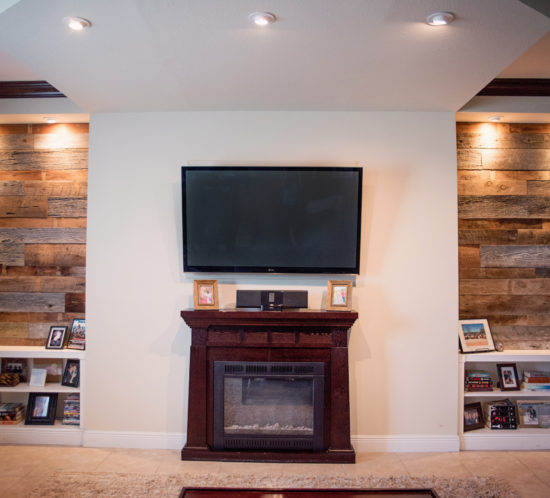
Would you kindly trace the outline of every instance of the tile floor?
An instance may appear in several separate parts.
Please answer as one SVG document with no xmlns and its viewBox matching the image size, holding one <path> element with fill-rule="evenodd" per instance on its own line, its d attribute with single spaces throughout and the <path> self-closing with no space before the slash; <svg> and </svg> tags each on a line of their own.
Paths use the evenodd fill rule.
<svg viewBox="0 0 550 498">
<path fill-rule="evenodd" d="M 504 478 L 525 498 L 550 498 L 550 451 L 533 452 L 471 452 L 449 453 L 359 453 L 356 465 L 332 464 L 282 464 L 203 462 L 180 461 L 178 450 L 144 450 L 41 446 L 22 446 L 0 445 L 0 497 L 24 497 L 35 485 L 37 481 L 53 471 L 95 472 L 154 473 L 176 474 L 187 471 L 248 473 L 252 464 L 259 473 L 288 474 L 323 474 L 337 471 L 350 475 L 368 474 L 377 476 L 406 475 L 417 477 L 433 474 L 446 477 L 491 476 Z"/>
</svg>

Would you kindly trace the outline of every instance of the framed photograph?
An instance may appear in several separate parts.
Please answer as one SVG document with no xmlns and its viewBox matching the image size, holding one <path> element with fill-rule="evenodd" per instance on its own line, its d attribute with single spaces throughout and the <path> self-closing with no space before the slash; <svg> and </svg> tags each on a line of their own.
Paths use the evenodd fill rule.
<svg viewBox="0 0 550 498">
<path fill-rule="evenodd" d="M 516 365 L 512 363 L 508 364 L 496 364 L 497 372 L 500 384 L 501 391 L 520 391 L 520 383 Z"/>
<path fill-rule="evenodd" d="M 218 280 L 194 280 L 194 307 L 197 311 L 201 309 L 208 310 L 215 310 L 219 309 L 218 296 Z"/>
<path fill-rule="evenodd" d="M 25 423 L 27 425 L 53 425 L 55 421 L 55 417 L 57 404 L 58 394 L 56 393 L 29 393 L 29 397 L 28 402 Z"/>
<path fill-rule="evenodd" d="M 517 400 L 518 413 L 520 425 L 520 427 L 531 428 L 539 426 L 538 407 L 543 401 L 537 400 Z"/>
<path fill-rule="evenodd" d="M 63 349 L 65 343 L 65 339 L 68 327 L 66 326 L 51 326 L 49 334 L 45 345 L 46 349 Z"/>
<path fill-rule="evenodd" d="M 80 367 L 80 360 L 75 360 L 69 359 L 66 363 L 64 372 L 61 384 L 65 386 L 74 387 L 79 387 Z"/>
<path fill-rule="evenodd" d="M 476 429 L 483 428 L 485 425 L 483 414 L 482 406 L 480 402 L 473 403 L 467 404 L 464 407 L 464 432 Z"/>
<path fill-rule="evenodd" d="M 67 348 L 72 349 L 83 350 L 85 349 L 86 335 L 86 325 L 84 319 L 74 319 L 72 324 L 68 342 Z"/>
<path fill-rule="evenodd" d="M 459 320 L 459 340 L 462 353 L 495 351 L 495 347 L 489 327 L 487 319 L 469 319 L 467 320 Z"/>
<path fill-rule="evenodd" d="M 352 281 L 348 280 L 344 280 L 340 281 L 336 280 L 329 280 L 328 283 L 327 297 L 326 310 L 351 310 Z"/>
<path fill-rule="evenodd" d="M 26 382 L 28 379 L 28 364 L 26 358 L 2 358 L 2 368 L 1 372 L 11 374 L 18 374 L 20 382 Z"/>
<path fill-rule="evenodd" d="M 544 428 L 550 428 L 550 402 L 546 401 L 542 401 L 537 407 L 537 413 L 539 421 L 539 427 Z"/>
</svg>

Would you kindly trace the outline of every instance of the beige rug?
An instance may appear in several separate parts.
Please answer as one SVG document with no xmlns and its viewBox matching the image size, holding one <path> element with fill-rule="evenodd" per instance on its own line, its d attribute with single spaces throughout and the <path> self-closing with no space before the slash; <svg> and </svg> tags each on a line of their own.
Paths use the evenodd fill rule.
<svg viewBox="0 0 550 498">
<path fill-rule="evenodd" d="M 38 483 L 31 493 L 31 497 L 139 497 L 154 496 L 161 497 L 177 497 L 184 486 L 271 488 L 431 488 L 436 490 L 440 497 L 467 498 L 481 497 L 486 498 L 510 498 L 519 497 L 510 488 L 506 482 L 492 478 L 477 477 L 469 478 L 450 478 L 430 477 L 414 478 L 403 476 L 390 477 L 329 475 L 323 476 L 309 476 L 257 474 L 232 474 L 184 473 L 175 475 L 116 473 L 92 473 L 69 472 L 55 474 Z"/>
</svg>

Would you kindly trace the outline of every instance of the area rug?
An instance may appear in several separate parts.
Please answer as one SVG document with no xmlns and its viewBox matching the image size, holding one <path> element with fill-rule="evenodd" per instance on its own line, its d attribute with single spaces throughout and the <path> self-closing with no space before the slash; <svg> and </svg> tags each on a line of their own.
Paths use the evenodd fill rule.
<svg viewBox="0 0 550 498">
<path fill-rule="evenodd" d="M 33 498 L 40 497 L 143 497 L 177 497 L 184 486 L 191 487 L 207 486 L 211 487 L 252 488 L 345 488 L 353 489 L 378 488 L 394 489 L 421 488 L 433 488 L 441 498 L 515 498 L 519 496 L 512 491 L 506 482 L 489 477 L 454 478 L 397 476 L 391 477 L 327 475 L 323 476 L 254 474 L 187 473 L 173 474 L 92 473 L 69 472 L 54 474 L 37 484 L 29 496 Z"/>
</svg>

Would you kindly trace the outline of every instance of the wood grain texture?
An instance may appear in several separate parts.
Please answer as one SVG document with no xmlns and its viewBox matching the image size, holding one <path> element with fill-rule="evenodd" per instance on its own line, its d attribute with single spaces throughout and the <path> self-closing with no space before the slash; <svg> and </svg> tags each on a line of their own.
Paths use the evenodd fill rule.
<svg viewBox="0 0 550 498">
<path fill-rule="evenodd" d="M 44 196 L 4 196 L 0 198 L 0 217 L 16 217 L 39 218 L 43 218 L 47 216 L 48 204 L 48 198 Z"/>
<path fill-rule="evenodd" d="M 67 243 L 86 244 L 86 229 L 82 228 L 0 228 L 0 240 L 8 239 L 30 244 L 42 243 L 44 244 L 48 243 L 53 244 Z"/>
<path fill-rule="evenodd" d="M 20 338 L 25 338 L 29 336 L 29 326 L 25 323 L 20 323 L 0 322 L 0 337 L 5 338 L 9 338 L 13 337 Z"/>
<path fill-rule="evenodd" d="M 550 204 L 547 198 L 540 196 L 514 196 L 510 195 L 494 196 L 468 196 L 464 195 L 459 197 L 458 204 L 459 216 L 462 218 L 550 218 Z"/>
<path fill-rule="evenodd" d="M 85 279 L 77 277 L 37 276 L 4 276 L 0 275 L 0 292 L 85 292 Z"/>
<path fill-rule="evenodd" d="M 59 312 L 65 312 L 65 294 L 61 293 L 31 293 L 9 292 L 0 292 L 0 311 L 16 311 Z"/>
<path fill-rule="evenodd" d="M 43 151 L 0 151 L 0 170 L 6 171 L 29 170 L 62 170 L 87 169 L 88 156 L 86 150 L 78 149 L 65 149 L 67 150 Z"/>
<path fill-rule="evenodd" d="M 19 181 L 0 181 L 0 196 L 20 196 L 24 194 L 24 186 L 23 182 Z"/>
<path fill-rule="evenodd" d="M 86 246 L 83 244 L 25 244 L 25 264 L 31 266 L 85 266 L 86 256 Z"/>
<path fill-rule="evenodd" d="M 50 197 L 48 200 L 48 216 L 50 217 L 81 218 L 86 217 L 87 211 L 87 200 L 83 198 L 62 198 Z"/>
<path fill-rule="evenodd" d="M 482 267 L 523 267 L 546 268 L 550 267 L 550 246 L 482 246 L 480 252 Z"/>
</svg>

